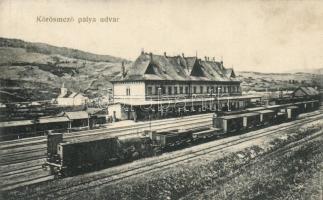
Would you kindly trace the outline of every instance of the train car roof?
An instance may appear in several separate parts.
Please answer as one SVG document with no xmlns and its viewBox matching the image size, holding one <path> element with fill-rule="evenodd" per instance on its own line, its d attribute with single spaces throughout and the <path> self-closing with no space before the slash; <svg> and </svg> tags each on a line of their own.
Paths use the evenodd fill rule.
<svg viewBox="0 0 323 200">
<path fill-rule="evenodd" d="M 288 107 L 286 108 L 288 109 L 298 109 L 298 106 L 290 106 Z"/>
<path fill-rule="evenodd" d="M 117 139 L 117 137 L 107 137 L 105 138 L 94 138 L 83 140 L 85 139 L 78 139 L 66 142 L 61 143 L 59 144 L 63 146 L 67 145 L 79 143 L 86 143 L 95 141 L 104 140 L 110 140 Z"/>
<path fill-rule="evenodd" d="M 183 129 L 184 130 L 171 130 L 169 131 L 157 132 L 153 134 L 162 135 L 166 135 L 179 134 L 186 133 L 191 130 L 187 130 Z"/>
<path fill-rule="evenodd" d="M 256 111 L 265 109 L 265 107 L 256 107 L 254 108 L 248 108 L 245 110 L 252 111 Z"/>
<path fill-rule="evenodd" d="M 246 113 L 234 115 L 231 115 L 219 117 L 219 118 L 226 119 L 233 119 L 237 118 L 246 117 L 260 115 L 259 113 L 253 112 L 251 113 Z"/>
<path fill-rule="evenodd" d="M 267 110 L 269 109 L 265 110 L 261 110 L 256 112 L 263 114 L 270 113 L 274 113 L 274 111 L 272 110 Z"/>
</svg>

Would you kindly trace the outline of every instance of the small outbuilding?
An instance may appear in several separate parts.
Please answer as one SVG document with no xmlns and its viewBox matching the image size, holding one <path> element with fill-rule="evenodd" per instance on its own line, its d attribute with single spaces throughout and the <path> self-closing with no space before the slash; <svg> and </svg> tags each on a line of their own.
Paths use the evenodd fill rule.
<svg viewBox="0 0 323 200">
<path fill-rule="evenodd" d="M 312 99 L 318 99 L 319 97 L 319 91 L 312 87 L 300 87 L 295 90 L 294 91 L 292 94 L 293 98 Z"/>
<path fill-rule="evenodd" d="M 83 111 L 77 111 L 75 112 L 65 112 L 64 115 L 65 116 L 70 120 L 70 129 L 74 129 L 76 128 L 78 129 L 89 128 L 89 114 L 87 112 Z"/>
</svg>

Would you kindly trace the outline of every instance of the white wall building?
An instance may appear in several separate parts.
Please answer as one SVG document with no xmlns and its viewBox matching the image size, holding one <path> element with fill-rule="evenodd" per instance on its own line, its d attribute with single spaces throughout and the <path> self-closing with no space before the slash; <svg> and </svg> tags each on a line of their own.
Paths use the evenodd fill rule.
<svg viewBox="0 0 323 200">
<path fill-rule="evenodd" d="M 64 84 L 63 84 L 60 95 L 56 98 L 55 102 L 59 105 L 64 106 L 77 106 L 84 105 L 89 101 L 88 97 L 86 97 L 82 94 L 81 93 L 69 92 L 64 86 Z"/>
</svg>

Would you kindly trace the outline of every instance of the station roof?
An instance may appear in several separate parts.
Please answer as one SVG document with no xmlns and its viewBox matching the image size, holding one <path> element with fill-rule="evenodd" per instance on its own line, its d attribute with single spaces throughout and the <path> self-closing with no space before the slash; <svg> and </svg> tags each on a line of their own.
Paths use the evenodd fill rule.
<svg viewBox="0 0 323 200">
<path fill-rule="evenodd" d="M 227 69 L 223 66 L 223 62 L 219 62 L 214 60 L 215 59 L 210 60 L 207 58 L 203 60 L 194 56 L 194 57 L 177 56 L 157 55 L 155 54 L 142 52 L 132 65 L 129 70 L 125 73 L 125 77 L 121 73 L 114 78 L 111 82 L 125 81 L 148 80 L 157 80 L 192 81 L 232 81 L 241 82 L 236 79 L 233 69 Z"/>
<path fill-rule="evenodd" d="M 38 119 L 39 123 L 48 123 L 63 122 L 69 122 L 69 119 L 66 117 L 49 117 L 47 118 L 40 118 Z"/>
<path fill-rule="evenodd" d="M 70 120 L 81 119 L 87 119 L 89 116 L 87 112 L 83 111 L 78 111 L 74 112 L 65 112 L 64 115 L 68 117 Z"/>
<path fill-rule="evenodd" d="M 33 120 L 22 120 L 18 121 L 14 121 L 0 122 L 0 127 L 3 128 L 7 127 L 22 126 L 30 125 L 34 124 Z"/>
<path fill-rule="evenodd" d="M 70 120 L 66 117 L 50 117 L 46 118 L 40 118 L 36 120 L 24 120 L 14 121 L 0 122 L 0 127 L 4 128 L 5 127 L 25 126 L 36 124 L 57 123 L 55 122 L 67 122 Z"/>
</svg>

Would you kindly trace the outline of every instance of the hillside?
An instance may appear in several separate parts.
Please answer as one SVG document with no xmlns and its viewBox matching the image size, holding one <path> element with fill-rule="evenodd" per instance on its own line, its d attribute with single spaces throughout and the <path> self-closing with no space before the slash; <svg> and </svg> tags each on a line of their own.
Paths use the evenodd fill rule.
<svg viewBox="0 0 323 200">
<path fill-rule="evenodd" d="M 55 47 L 50 45 L 39 43 L 31 43 L 20 40 L 0 38 L 0 67 L 2 68 L 0 76 L 0 81 L 2 90 L 1 95 L 1 101 L 8 101 L 16 100 L 13 96 L 19 97 L 20 101 L 22 98 L 36 100 L 45 100 L 50 99 L 56 96 L 62 83 L 65 83 L 65 86 L 76 92 L 83 92 L 90 96 L 96 96 L 105 95 L 111 86 L 110 79 L 120 71 L 122 61 L 129 65 L 129 61 L 111 56 L 105 55 L 98 55 L 73 49 L 62 47 Z"/>
<path fill-rule="evenodd" d="M 1 70 L 0 77 L 1 90 L 0 91 L 0 102 L 20 101 L 29 100 L 49 100 L 58 95 L 60 86 L 64 83 L 67 88 L 76 92 L 82 92 L 91 97 L 107 95 L 112 85 L 110 81 L 114 76 L 120 72 L 122 63 L 124 61 L 127 69 L 131 65 L 131 61 L 107 55 L 99 55 L 74 49 L 63 47 L 58 47 L 41 43 L 33 43 L 15 39 L 0 38 L 0 66 Z M 242 81 L 242 90 L 247 91 L 254 90 L 259 91 L 284 89 L 291 89 L 301 85 L 311 85 L 320 84 L 323 89 L 323 80 L 322 69 L 318 69 L 317 73 L 265 73 L 236 71 L 237 78 Z"/>
<path fill-rule="evenodd" d="M 242 81 L 241 85 L 244 91 L 248 91 L 252 90 L 257 91 L 275 91 L 283 89 L 284 90 L 290 90 L 294 89 L 299 86 L 318 86 L 323 87 L 323 74 L 316 74 L 300 72 L 294 73 L 265 73 L 255 72 L 241 71 L 237 71 L 236 74 L 238 79 Z"/>
</svg>

